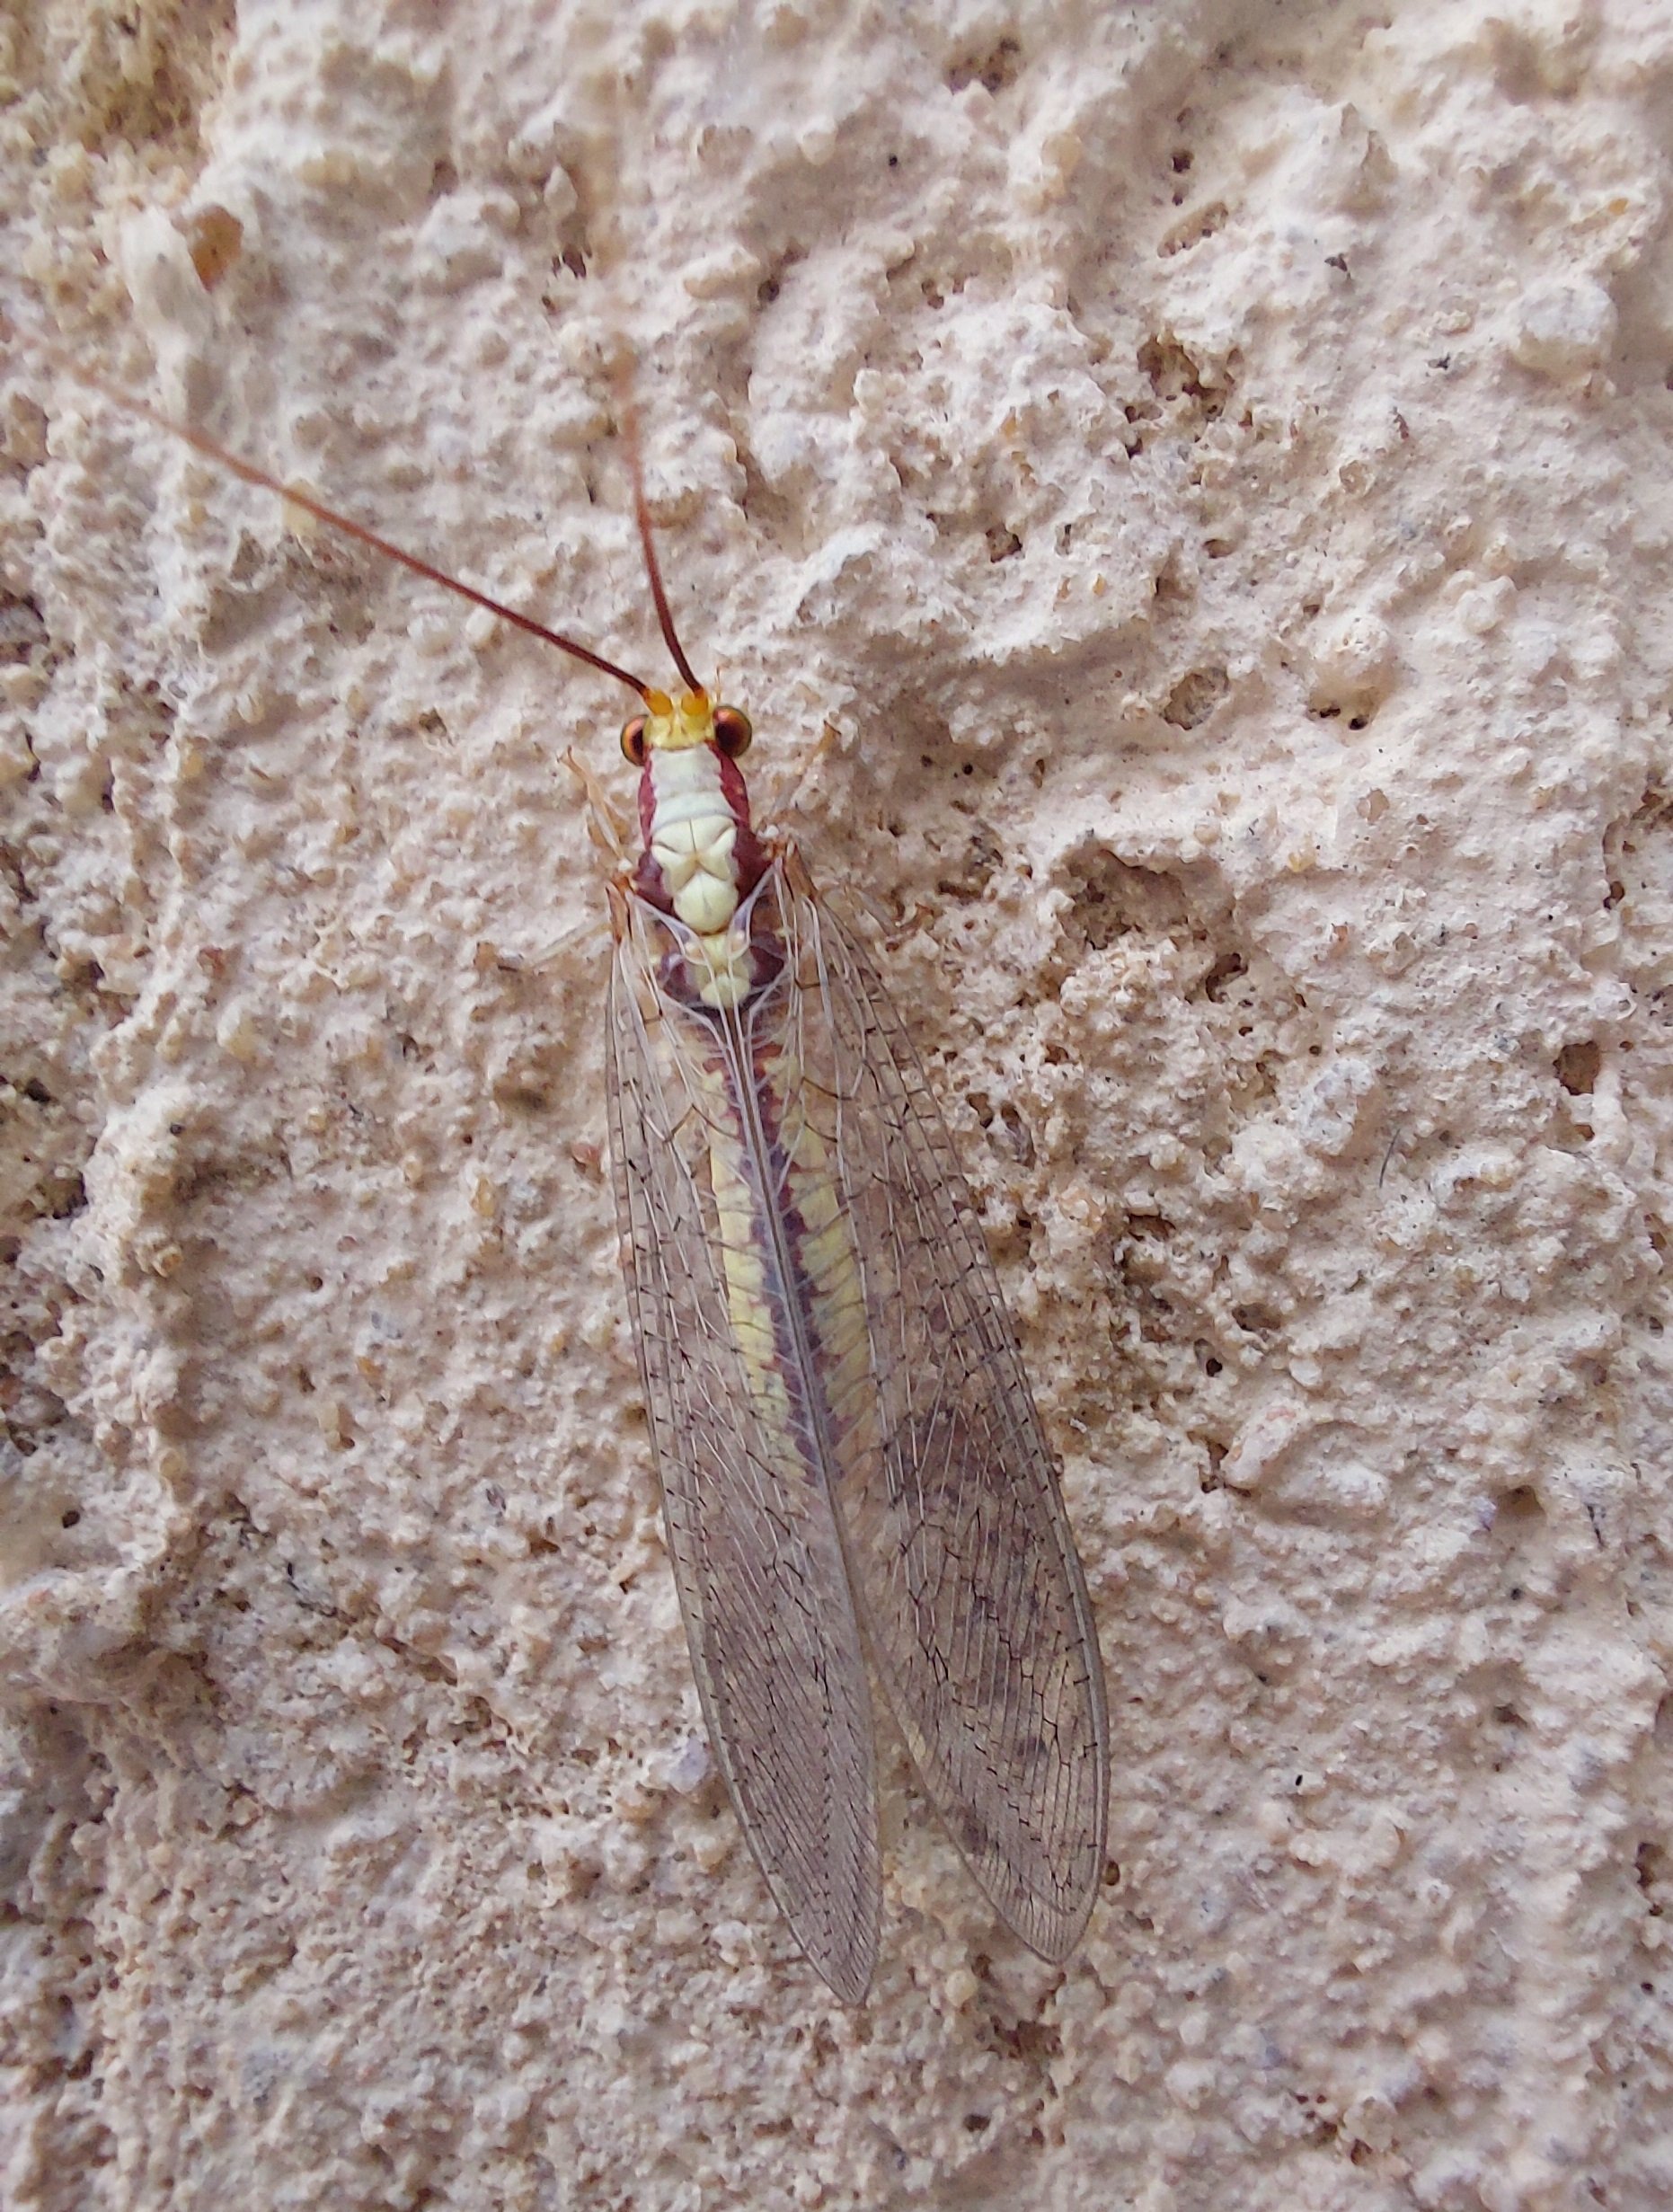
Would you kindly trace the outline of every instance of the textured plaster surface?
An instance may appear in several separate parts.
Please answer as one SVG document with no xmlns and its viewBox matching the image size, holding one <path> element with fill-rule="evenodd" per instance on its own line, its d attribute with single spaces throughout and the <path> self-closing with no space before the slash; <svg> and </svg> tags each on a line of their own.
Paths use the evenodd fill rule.
<svg viewBox="0 0 1673 2212">
<path fill-rule="evenodd" d="M 1061 1969 L 1006 1938 L 891 1761 L 885 1958 L 863 2012 L 832 2003 L 788 1946 L 708 1762 L 659 1528 L 602 1163 L 603 874 L 562 751 L 612 777 L 622 695 L 284 512 L 77 385 L 22 341 L 0 385 L 0 896 L 4 1296 L 0 2199 L 7 2208 L 1027 2206 L 1260 2212 L 1664 2206 L 1673 2190 L 1669 1974 L 1669 1372 L 1660 1259 L 1672 1144 L 1673 22 L 1657 1 L 1143 5 L 261 4 L 45 4 L 4 24 L 4 309 L 13 322 L 495 590 L 656 673 L 607 360 L 632 346 L 666 561 L 690 648 L 757 716 L 760 772 L 825 884 L 870 916 L 968 1160 L 1065 1478 L 1107 1652 L 1117 1763 L 1107 1901 Z"/>
</svg>

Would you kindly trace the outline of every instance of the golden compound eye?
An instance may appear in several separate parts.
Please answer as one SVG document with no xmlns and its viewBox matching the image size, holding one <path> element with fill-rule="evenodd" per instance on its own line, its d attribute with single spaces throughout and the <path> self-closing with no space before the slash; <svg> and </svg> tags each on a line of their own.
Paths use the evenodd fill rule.
<svg viewBox="0 0 1673 2212">
<path fill-rule="evenodd" d="M 753 732 L 750 720 L 741 710 L 722 704 L 715 709 L 713 720 L 716 743 L 727 757 L 736 759 L 748 750 L 752 740 Z"/>
<path fill-rule="evenodd" d="M 631 718 L 622 730 L 620 742 L 623 754 L 628 762 L 636 767 L 643 767 L 646 757 L 645 732 L 646 718 L 642 713 Z"/>
</svg>

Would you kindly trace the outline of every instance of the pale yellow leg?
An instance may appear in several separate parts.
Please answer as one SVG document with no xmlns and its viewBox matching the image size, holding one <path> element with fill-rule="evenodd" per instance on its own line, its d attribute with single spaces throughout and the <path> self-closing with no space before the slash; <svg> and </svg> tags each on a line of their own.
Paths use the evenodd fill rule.
<svg viewBox="0 0 1673 2212">
<path fill-rule="evenodd" d="M 588 765 L 571 748 L 562 755 L 562 763 L 580 786 L 587 805 L 589 833 L 592 844 L 619 868 L 630 866 L 631 823 L 622 816 L 606 788 Z"/>
<path fill-rule="evenodd" d="M 585 922 L 571 925 L 541 947 L 527 952 L 502 956 L 503 963 L 516 969 L 537 970 L 564 962 L 572 957 L 574 948 L 584 941 L 596 951 L 599 942 L 599 932 L 596 918 Z"/>
<path fill-rule="evenodd" d="M 762 810 L 763 818 L 775 824 L 783 822 L 794 809 L 803 784 L 815 767 L 822 762 L 841 736 L 836 726 L 828 721 L 824 723 L 820 737 L 803 760 L 786 790 L 773 789 L 769 779 L 764 776 L 758 779 L 764 801 Z"/>
</svg>

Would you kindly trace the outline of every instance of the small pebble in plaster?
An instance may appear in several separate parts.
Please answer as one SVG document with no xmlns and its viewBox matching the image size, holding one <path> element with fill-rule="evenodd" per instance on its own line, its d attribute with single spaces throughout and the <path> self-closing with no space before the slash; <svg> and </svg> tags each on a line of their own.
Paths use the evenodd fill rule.
<svg viewBox="0 0 1673 2212">
<path fill-rule="evenodd" d="M 421 227 L 415 253 L 415 268 L 421 279 L 434 291 L 457 291 L 496 276 L 503 266 L 506 251 L 502 240 L 515 229 L 518 217 L 516 203 L 507 192 L 458 191 L 448 195 L 433 208 Z"/>
<path fill-rule="evenodd" d="M 1253 1416 L 1240 1435 L 1221 1466 L 1221 1479 L 1227 1487 L 1244 1491 L 1254 1491 L 1303 1436 L 1315 1426 L 1315 1416 L 1301 1404 L 1292 1402 L 1280 1402 L 1269 1406 Z"/>
<path fill-rule="evenodd" d="M 561 163 L 561 148 L 565 134 L 565 118 L 570 98 L 567 87 L 525 120 L 513 136 L 506 150 L 507 164 L 513 173 L 531 182 L 543 181 L 543 198 L 547 213 L 558 222 L 566 218 L 579 204 L 574 184 Z"/>
<path fill-rule="evenodd" d="M 730 1854 L 735 1831 L 717 1821 L 704 1825 L 691 1836 L 687 1847 L 694 1863 L 706 1874 L 713 1874 L 722 1866 Z"/>
<path fill-rule="evenodd" d="M 1517 596 L 1515 583 L 1508 577 L 1500 577 L 1491 583 L 1470 583 L 1459 593 L 1455 609 L 1461 627 L 1472 636 L 1487 636 L 1502 623 L 1513 606 Z"/>
<path fill-rule="evenodd" d="M 1309 709 L 1316 715 L 1332 712 L 1357 724 L 1368 721 L 1393 689 L 1395 667 L 1394 641 L 1386 622 L 1366 611 L 1357 610 L 1341 616 L 1323 633 L 1312 650 L 1313 675 L 1308 695 Z"/>
<path fill-rule="evenodd" d="M 1614 346 L 1617 320 L 1614 301 L 1601 285 L 1589 279 L 1577 278 L 1536 289 L 1523 299 L 1517 312 L 1511 339 L 1511 351 L 1521 366 L 1554 379 L 1566 381 L 1581 377 L 1604 365 Z"/>
<path fill-rule="evenodd" d="M 943 1994 L 949 2011 L 959 2012 L 968 2007 L 980 1993 L 980 1984 L 976 1975 L 967 1967 L 960 1967 L 951 1971 L 943 1984 Z"/>
<path fill-rule="evenodd" d="M 763 262 L 736 241 L 688 265 L 682 277 L 683 288 L 693 299 L 708 300 L 721 297 L 729 293 L 752 290 L 761 280 L 765 273 Z"/>
<path fill-rule="evenodd" d="M 248 1064 L 259 1057 L 261 1047 L 260 1033 L 253 1017 L 246 1005 L 235 1003 L 226 1009 L 217 1025 L 217 1043 L 235 1059 Z"/>
<path fill-rule="evenodd" d="M 702 1786 L 714 1772 L 713 1761 L 706 1740 L 698 1735 L 687 1739 L 667 1760 L 663 1772 L 668 1786 L 680 1795 L 690 1795 Z"/>
<path fill-rule="evenodd" d="M 323 1438 L 334 1449 L 347 1449 L 353 1441 L 353 1433 L 347 1409 L 336 1398 L 322 1397 L 316 1402 L 314 1410 L 316 1421 Z"/>
<path fill-rule="evenodd" d="M 232 212 L 216 203 L 208 203 L 185 217 L 182 226 L 192 263 L 205 291 L 213 290 L 235 264 L 243 248 L 243 226 Z"/>
</svg>

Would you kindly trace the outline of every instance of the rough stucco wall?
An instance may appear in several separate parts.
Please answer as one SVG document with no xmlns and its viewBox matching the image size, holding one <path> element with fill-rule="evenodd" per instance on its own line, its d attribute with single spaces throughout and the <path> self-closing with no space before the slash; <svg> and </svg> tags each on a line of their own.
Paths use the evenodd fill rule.
<svg viewBox="0 0 1673 2212">
<path fill-rule="evenodd" d="M 687 642 L 749 706 L 815 872 L 878 918 L 899 1000 L 938 1073 L 1014 1305 L 1101 1615 L 1117 1750 L 1109 1900 L 1062 1970 L 1005 1937 L 891 1765 L 890 1924 L 872 2001 L 845 2014 L 789 1951 L 708 1765 L 658 1526 L 602 1167 L 602 887 L 563 748 L 609 777 L 622 701 L 601 684 L 282 513 L 14 348 L 4 398 L 6 1447 L 3 2202 L 20 2207 L 618 2207 L 1644 2208 L 1673 2189 L 1673 2076 L 1661 1945 L 1670 1799 L 1663 1232 L 1669 1110 L 1673 23 L 1655 3 L 928 7 L 262 4 L 230 15 L 141 4 L 26 8 L 9 22 L 4 302 L 14 321 L 615 655 L 656 668 L 604 360 L 619 332 L 638 353 L 655 503 Z"/>
</svg>

